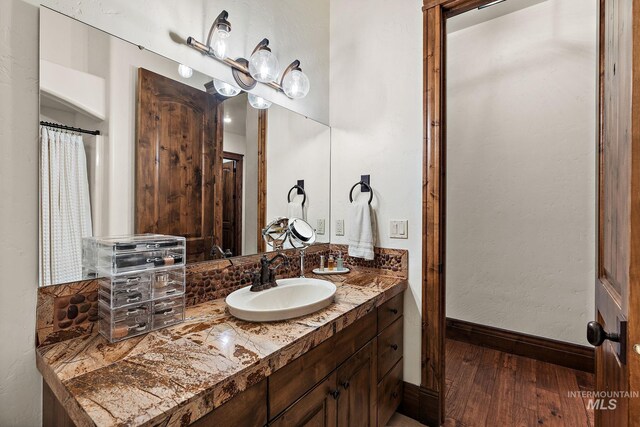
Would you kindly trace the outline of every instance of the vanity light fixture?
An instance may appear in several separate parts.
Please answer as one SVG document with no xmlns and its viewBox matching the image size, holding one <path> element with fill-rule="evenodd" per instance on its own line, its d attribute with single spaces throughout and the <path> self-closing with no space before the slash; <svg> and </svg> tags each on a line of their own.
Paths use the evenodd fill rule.
<svg viewBox="0 0 640 427">
<path fill-rule="evenodd" d="M 277 59 L 269 47 L 269 40 L 265 38 L 255 47 L 249 61 L 249 70 L 252 77 L 259 82 L 266 83 L 277 80 L 279 64 Z"/>
<path fill-rule="evenodd" d="M 248 100 L 251 106 L 256 109 L 268 109 L 272 104 L 273 103 L 261 97 L 251 93 L 249 93 L 248 96 Z"/>
<path fill-rule="evenodd" d="M 216 92 L 223 96 L 228 97 L 233 97 L 237 95 L 241 92 L 241 89 L 235 86 L 230 84 L 214 78 L 213 83 Z"/>
<path fill-rule="evenodd" d="M 178 71 L 179 75 L 182 77 L 187 79 L 192 77 L 193 73 L 193 69 L 183 64 L 179 64 Z"/>
<path fill-rule="evenodd" d="M 187 45 L 207 56 L 211 57 L 231 67 L 233 76 L 237 85 L 241 90 L 250 91 L 256 86 L 257 82 L 261 82 L 293 99 L 300 99 L 307 95 L 310 85 L 308 77 L 303 73 L 300 67 L 300 61 L 296 60 L 282 73 L 282 79 L 278 83 L 279 67 L 278 60 L 269 47 L 269 40 L 265 38 L 255 48 L 249 60 L 242 58 L 232 59 L 227 56 L 227 40 L 231 30 L 231 26 L 228 20 L 228 13 L 223 10 L 218 16 L 210 29 L 206 44 L 200 42 L 191 37 L 187 38 Z M 253 100 L 260 99 L 265 102 L 257 102 L 258 105 L 272 104 L 262 98 L 255 96 Z M 225 96 L 235 96 L 226 94 L 219 92 Z"/>
<path fill-rule="evenodd" d="M 231 26 L 228 20 L 228 11 L 223 10 L 215 20 L 210 29 L 207 39 L 207 44 L 211 49 L 211 51 L 215 57 L 221 60 L 225 60 L 227 53 L 227 40 L 230 34 Z"/>
<path fill-rule="evenodd" d="M 304 98 L 308 94 L 310 87 L 310 83 L 308 78 L 305 73 L 303 73 L 300 67 L 300 60 L 296 60 L 290 64 L 284 72 L 280 83 L 283 90 L 289 98 L 296 99 Z"/>
</svg>

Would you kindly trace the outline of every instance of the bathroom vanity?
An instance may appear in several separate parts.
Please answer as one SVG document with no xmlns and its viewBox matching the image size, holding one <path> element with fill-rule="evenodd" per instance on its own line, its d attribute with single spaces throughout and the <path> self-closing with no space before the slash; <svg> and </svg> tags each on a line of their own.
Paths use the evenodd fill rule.
<svg viewBox="0 0 640 427">
<path fill-rule="evenodd" d="M 373 269 L 353 267 L 352 274 L 341 276 L 322 276 L 337 284 L 335 303 L 311 315 L 282 322 L 262 323 L 241 321 L 230 316 L 221 298 L 189 307 L 183 324 L 113 344 L 94 334 L 39 347 L 36 360 L 44 378 L 44 425 L 229 425 L 256 426 L 327 425 L 385 425 L 400 403 L 402 394 L 403 316 L 403 293 L 407 286 L 406 279 Z"/>
<path fill-rule="evenodd" d="M 219 408 L 195 422 L 195 426 L 220 425 L 255 425 L 288 426 L 311 425 L 334 426 L 378 425 L 384 426 L 399 405 L 402 394 L 402 294 L 399 294 L 342 331 L 286 365 L 258 384 L 241 393 Z"/>
</svg>

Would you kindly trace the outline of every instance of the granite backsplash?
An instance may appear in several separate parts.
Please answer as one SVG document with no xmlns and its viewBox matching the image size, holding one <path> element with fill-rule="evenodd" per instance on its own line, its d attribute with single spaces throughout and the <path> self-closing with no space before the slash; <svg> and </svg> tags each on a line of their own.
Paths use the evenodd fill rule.
<svg viewBox="0 0 640 427">
<path fill-rule="evenodd" d="M 36 347 L 52 344 L 88 334 L 97 333 L 97 319 L 98 280 L 93 279 L 38 288 L 36 335 Z M 251 283 L 252 272 L 259 269 L 262 254 L 208 261 L 186 265 L 186 305 L 190 306 L 225 297 L 232 292 Z M 375 248 L 375 259 L 370 261 L 349 257 L 347 245 L 319 244 L 306 249 L 305 271 L 309 272 L 319 266 L 320 256 L 343 254 L 345 266 L 354 266 L 382 270 L 387 275 L 406 279 L 408 272 L 408 254 L 406 250 Z M 279 278 L 295 277 L 299 275 L 300 267 L 298 251 L 293 249 L 282 251 L 290 260 L 288 267 L 282 267 L 279 271 Z"/>
</svg>

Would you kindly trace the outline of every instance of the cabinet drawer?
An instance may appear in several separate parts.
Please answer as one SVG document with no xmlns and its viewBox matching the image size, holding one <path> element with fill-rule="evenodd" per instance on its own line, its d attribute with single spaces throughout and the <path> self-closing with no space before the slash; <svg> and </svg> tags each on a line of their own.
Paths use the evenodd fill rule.
<svg viewBox="0 0 640 427">
<path fill-rule="evenodd" d="M 378 379 L 380 380 L 400 359 L 403 354 L 403 317 L 400 317 L 393 323 L 379 334 L 378 339 L 378 358 L 377 362 L 378 368 Z"/>
<path fill-rule="evenodd" d="M 221 426 L 225 425 L 232 426 L 261 427 L 267 424 L 267 381 L 264 380 L 259 383 L 240 393 L 227 402 L 203 417 L 197 420 L 189 426 L 196 427 Z"/>
<path fill-rule="evenodd" d="M 300 399 L 275 420 L 268 425 L 271 427 L 288 427 L 292 426 L 303 427 L 313 427 L 318 426 L 335 427 L 337 419 L 336 412 L 337 399 L 339 395 L 336 388 L 336 372 L 328 377 L 314 388 L 310 392 Z M 241 424 L 222 424 L 232 426 L 244 426 Z"/>
<path fill-rule="evenodd" d="M 336 335 L 333 352 L 335 353 L 336 362 L 336 366 L 343 362 L 355 353 L 376 336 L 376 311 L 374 310 L 352 325 L 349 326 Z"/>
<path fill-rule="evenodd" d="M 403 315 L 403 306 L 404 308 L 403 300 L 404 292 L 394 297 L 380 306 L 377 311 L 378 313 L 377 317 L 378 327 L 378 331 L 381 332 L 388 326 Z"/>
<path fill-rule="evenodd" d="M 378 386 L 378 394 L 377 399 L 378 409 L 378 426 L 386 426 L 388 421 L 401 403 L 403 391 L 402 372 L 402 359 L 400 359 L 387 375 L 382 380 Z"/>
<path fill-rule="evenodd" d="M 270 418 L 272 419 L 283 411 L 334 370 L 341 363 L 376 336 L 376 313 L 373 311 L 323 343 L 294 360 L 271 375 L 269 379 L 269 398 Z"/>
</svg>

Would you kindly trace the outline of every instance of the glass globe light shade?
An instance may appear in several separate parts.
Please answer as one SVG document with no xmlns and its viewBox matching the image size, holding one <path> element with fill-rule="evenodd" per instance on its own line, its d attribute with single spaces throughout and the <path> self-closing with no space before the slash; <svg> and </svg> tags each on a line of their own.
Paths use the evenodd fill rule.
<svg viewBox="0 0 640 427">
<path fill-rule="evenodd" d="M 221 95 L 228 97 L 232 97 L 238 95 L 241 91 L 241 89 L 235 86 L 214 78 L 214 87 L 217 92 Z"/>
<path fill-rule="evenodd" d="M 308 94 L 310 87 L 310 83 L 308 77 L 302 71 L 298 70 L 292 70 L 285 75 L 283 79 L 282 86 L 285 93 L 288 97 L 296 99 L 304 98 Z"/>
<path fill-rule="evenodd" d="M 192 77 L 193 73 L 193 69 L 183 64 L 179 64 L 178 71 L 179 75 L 184 78 L 188 78 Z"/>
<path fill-rule="evenodd" d="M 224 59 L 227 54 L 227 40 L 229 37 L 230 33 L 225 27 L 219 26 L 215 30 L 211 40 L 211 46 L 210 46 L 215 57 L 219 59 Z"/>
<path fill-rule="evenodd" d="M 257 81 L 265 83 L 275 81 L 279 73 L 279 66 L 277 58 L 273 53 L 266 49 L 261 49 L 252 54 L 249 61 L 249 70 L 252 77 Z"/>
<path fill-rule="evenodd" d="M 251 106 L 256 109 L 266 109 L 270 107 L 272 103 L 259 96 L 249 93 L 248 96 L 248 100 Z"/>
</svg>

